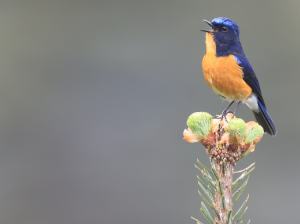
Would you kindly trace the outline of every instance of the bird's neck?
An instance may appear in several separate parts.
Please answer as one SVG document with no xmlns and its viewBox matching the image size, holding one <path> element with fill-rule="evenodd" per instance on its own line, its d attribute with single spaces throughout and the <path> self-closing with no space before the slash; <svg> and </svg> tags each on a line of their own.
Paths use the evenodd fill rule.
<svg viewBox="0 0 300 224">
<path fill-rule="evenodd" d="M 233 42 L 230 44 L 223 44 L 221 43 L 217 40 L 215 40 L 213 34 L 207 33 L 206 36 L 206 54 L 209 54 L 214 55 L 217 57 L 222 57 L 231 55 L 244 55 L 242 46 L 238 38 Z M 216 44 L 217 41 L 217 46 Z"/>
<path fill-rule="evenodd" d="M 211 54 L 216 55 L 216 46 L 215 42 L 213 38 L 213 35 L 209 33 L 206 33 L 206 54 Z"/>
</svg>

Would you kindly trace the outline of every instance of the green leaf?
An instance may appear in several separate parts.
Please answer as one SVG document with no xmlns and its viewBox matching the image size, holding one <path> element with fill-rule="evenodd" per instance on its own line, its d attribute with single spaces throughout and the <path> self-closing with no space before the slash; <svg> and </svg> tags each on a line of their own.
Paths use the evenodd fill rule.
<svg viewBox="0 0 300 224">
<path fill-rule="evenodd" d="M 198 192 L 201 198 L 202 198 L 206 205 L 212 209 L 213 209 L 213 208 L 212 204 L 214 203 L 211 203 L 208 201 L 207 200 L 201 193 L 198 189 Z"/>
<path fill-rule="evenodd" d="M 222 169 L 223 176 L 225 176 L 226 168 L 226 162 L 227 161 L 223 160 Z"/>
<path fill-rule="evenodd" d="M 195 168 L 197 168 L 201 173 L 201 169 L 195 164 L 194 163 Z"/>
<path fill-rule="evenodd" d="M 215 169 L 216 169 L 214 162 L 215 161 L 211 158 L 210 157 L 210 162 L 212 167 Z"/>
<path fill-rule="evenodd" d="M 237 217 L 242 210 L 246 204 L 249 198 L 249 193 L 246 199 L 241 206 L 235 215 L 233 216 L 232 220 Z"/>
<path fill-rule="evenodd" d="M 239 178 L 237 178 L 237 180 L 233 182 L 232 188 L 231 191 L 246 177 L 248 175 L 256 168 L 254 166 L 250 171 L 246 172 L 245 171 L 242 175 L 241 174 Z"/>
<path fill-rule="evenodd" d="M 202 169 L 202 174 L 204 178 L 208 183 L 210 185 L 215 189 L 216 189 L 215 183 L 213 182 L 211 178 L 208 177 L 206 173 L 205 174 L 203 170 Z"/>
<path fill-rule="evenodd" d="M 220 179 L 214 167 L 211 168 L 213 169 L 211 169 L 213 174 L 217 180 L 221 180 Z"/>
<path fill-rule="evenodd" d="M 251 221 L 250 219 L 247 224 L 250 224 L 250 220 Z"/>
<path fill-rule="evenodd" d="M 247 157 L 245 156 L 249 155 L 250 151 L 251 153 L 250 147 L 248 150 L 244 152 L 241 156 L 241 159 Z"/>
<path fill-rule="evenodd" d="M 245 176 L 249 175 L 255 168 L 254 166 L 252 169 L 245 173 Z"/>
<path fill-rule="evenodd" d="M 202 204 L 202 208 L 200 208 L 200 210 L 206 219 L 212 224 L 213 224 L 213 220 L 212 217 L 208 211 L 204 203 L 200 203 Z"/>
<path fill-rule="evenodd" d="M 205 166 L 201 163 L 199 159 L 197 159 L 198 164 L 203 168 L 211 173 L 213 172 L 210 170 Z"/>
<path fill-rule="evenodd" d="M 203 211 L 202 207 L 200 210 L 204 217 L 208 220 L 210 224 L 213 224 L 213 222 L 214 221 L 210 220 L 209 216 L 207 216 L 207 214 Z"/>
<path fill-rule="evenodd" d="M 215 214 L 219 220 L 221 220 L 220 216 L 218 212 L 215 208 L 215 204 L 213 204 L 212 209 Z"/>
<path fill-rule="evenodd" d="M 202 207 L 205 212 L 206 212 L 210 217 L 212 221 L 213 219 L 209 211 L 208 210 L 208 209 L 204 203 L 202 201 L 201 203 Z"/>
<path fill-rule="evenodd" d="M 241 215 L 236 222 L 238 223 L 242 218 L 246 211 L 247 211 L 248 207 L 247 206 Z M 248 223 L 249 223 L 249 222 L 248 221 Z"/>
<path fill-rule="evenodd" d="M 219 191 L 221 195 L 224 195 L 222 184 L 220 180 L 218 182 Z"/>
<path fill-rule="evenodd" d="M 235 198 L 232 204 L 233 205 L 238 199 L 241 195 L 245 188 L 248 182 L 248 180 L 250 176 L 248 176 L 248 177 L 244 183 L 232 196 L 233 197 L 237 192 L 238 194 L 236 198 Z"/>
<path fill-rule="evenodd" d="M 255 165 L 255 162 L 249 166 L 248 167 L 244 169 L 239 171 L 235 171 L 234 174 L 237 173 L 243 173 L 247 171 Z"/>
<path fill-rule="evenodd" d="M 210 193 L 213 191 L 210 189 L 210 185 L 207 185 L 207 188 L 211 191 L 207 192 L 211 195 L 211 198 L 214 198 L 215 197 L 213 193 Z"/>
<path fill-rule="evenodd" d="M 213 179 L 208 171 L 204 169 L 205 174 L 209 177 L 208 178 L 212 179 L 210 180 L 213 181 Z"/>
<path fill-rule="evenodd" d="M 232 208 L 228 213 L 226 221 L 226 224 L 229 224 L 231 219 L 232 213 Z"/>
<path fill-rule="evenodd" d="M 212 198 L 208 192 L 200 182 L 198 180 L 198 183 L 200 187 L 203 191 L 205 195 L 206 195 L 209 200 L 210 204 L 214 202 L 213 198 Z"/>
<path fill-rule="evenodd" d="M 211 194 L 212 197 L 214 195 L 210 188 L 208 187 L 210 186 L 206 186 L 204 182 L 202 181 L 198 175 L 197 176 L 198 180 L 202 183 L 203 187 Z"/>
<path fill-rule="evenodd" d="M 197 222 L 197 224 L 204 224 L 195 218 L 193 217 L 192 217 L 190 218 Z"/>
<path fill-rule="evenodd" d="M 223 194 L 221 197 L 221 202 L 223 211 L 227 210 L 226 209 L 226 207 L 225 198 Z"/>
</svg>

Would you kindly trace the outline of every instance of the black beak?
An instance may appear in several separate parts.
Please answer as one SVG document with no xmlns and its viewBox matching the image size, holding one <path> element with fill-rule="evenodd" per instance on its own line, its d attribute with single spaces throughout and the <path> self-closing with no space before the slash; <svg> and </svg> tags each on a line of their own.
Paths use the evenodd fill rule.
<svg viewBox="0 0 300 224">
<path fill-rule="evenodd" d="M 216 27 L 209 21 L 204 19 L 203 21 L 207 23 L 208 25 L 212 27 L 212 30 L 200 30 L 204 32 L 212 33 L 216 31 Z"/>
</svg>

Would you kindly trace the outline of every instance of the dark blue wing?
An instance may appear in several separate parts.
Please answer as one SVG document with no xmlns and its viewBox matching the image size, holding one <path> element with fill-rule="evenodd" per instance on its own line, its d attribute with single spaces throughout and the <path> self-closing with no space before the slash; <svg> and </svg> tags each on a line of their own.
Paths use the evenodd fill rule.
<svg viewBox="0 0 300 224">
<path fill-rule="evenodd" d="M 265 105 L 261 92 L 260 86 L 257 78 L 251 65 L 248 60 L 244 54 L 236 54 L 234 56 L 239 65 L 240 66 L 242 67 L 244 75 L 244 80 L 252 89 L 253 93 L 255 93 L 262 103 Z"/>
<path fill-rule="evenodd" d="M 268 133 L 273 136 L 275 136 L 277 132 L 276 128 L 273 121 L 267 111 L 261 92 L 260 86 L 257 78 L 249 62 L 245 56 L 244 54 L 237 54 L 236 53 L 235 58 L 239 65 L 242 67 L 244 75 L 244 81 L 252 88 L 252 92 L 255 93 L 258 99 L 257 100 L 259 111 L 253 111 L 253 112 L 258 123 L 263 127 L 264 131 Z"/>
</svg>

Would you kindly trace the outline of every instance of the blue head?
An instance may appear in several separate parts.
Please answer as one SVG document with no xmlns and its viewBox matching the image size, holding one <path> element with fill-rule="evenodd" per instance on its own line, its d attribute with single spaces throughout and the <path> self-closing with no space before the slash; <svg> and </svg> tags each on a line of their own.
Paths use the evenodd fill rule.
<svg viewBox="0 0 300 224">
<path fill-rule="evenodd" d="M 227 56 L 231 54 L 235 55 L 236 54 L 243 54 L 243 50 L 239 39 L 239 28 L 237 24 L 233 21 L 227 18 L 223 17 L 219 17 L 214 19 L 210 22 L 206 20 L 204 20 L 206 23 L 212 27 L 212 30 L 201 30 L 203 31 L 212 34 L 216 45 L 216 52 L 217 56 Z"/>
</svg>

